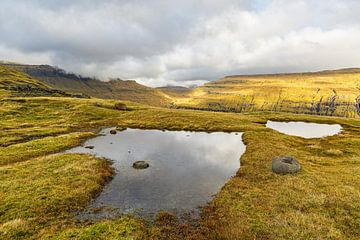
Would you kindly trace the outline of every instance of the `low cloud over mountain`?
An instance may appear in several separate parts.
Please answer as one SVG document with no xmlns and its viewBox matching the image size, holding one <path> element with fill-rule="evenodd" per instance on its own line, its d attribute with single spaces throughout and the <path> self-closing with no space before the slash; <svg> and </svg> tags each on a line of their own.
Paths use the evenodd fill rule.
<svg viewBox="0 0 360 240">
<path fill-rule="evenodd" d="M 139 0 L 134 1 L 112 0 L 108 1 L 94 0 L 63 1 L 23 0 L 3 0 L 0 4 L 0 59 L 29 63 L 39 63 L 56 65 L 70 71 L 89 76 L 95 76 L 105 80 L 111 78 L 135 79 L 145 84 L 156 86 L 170 84 L 186 85 L 202 80 L 211 80 L 226 75 L 246 73 L 260 73 L 308 71 L 360 66 L 360 2 L 355 0 L 296 0 L 292 1 L 278 0 L 249 0 L 165 1 L 157 0 L 153 1 Z"/>
</svg>

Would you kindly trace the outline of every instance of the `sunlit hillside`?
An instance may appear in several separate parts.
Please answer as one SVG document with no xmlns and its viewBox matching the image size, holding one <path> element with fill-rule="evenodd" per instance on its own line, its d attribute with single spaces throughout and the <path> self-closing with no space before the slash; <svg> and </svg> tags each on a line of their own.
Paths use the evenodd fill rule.
<svg viewBox="0 0 360 240">
<path fill-rule="evenodd" d="M 346 69 L 348 70 L 328 71 L 314 73 L 292 74 L 259 75 L 239 76 L 229 76 L 214 82 L 209 83 L 194 90 L 185 97 L 176 98 L 175 103 L 176 107 L 189 108 L 197 108 L 207 110 L 238 112 L 244 112 L 267 111 L 300 113 L 335 116 L 355 117 L 359 114 L 360 92 L 360 69 Z"/>
<path fill-rule="evenodd" d="M 73 94 L 54 88 L 49 85 L 38 80 L 24 73 L 4 66 L 0 66 L 0 97 L 26 97 L 47 96 L 51 96 L 74 97 L 82 98 L 87 97 L 81 94 Z"/>
<path fill-rule="evenodd" d="M 25 73 L 52 87 L 68 92 L 75 93 L 80 93 L 91 97 L 107 99 L 129 100 L 140 103 L 157 106 L 166 106 L 169 102 L 168 97 L 159 90 L 151 88 L 130 80 L 125 81 L 121 80 L 113 80 L 105 82 L 93 78 L 80 76 L 72 73 L 68 73 L 61 69 L 47 65 L 31 65 L 11 63 L 0 63 L 2 65 Z"/>
</svg>

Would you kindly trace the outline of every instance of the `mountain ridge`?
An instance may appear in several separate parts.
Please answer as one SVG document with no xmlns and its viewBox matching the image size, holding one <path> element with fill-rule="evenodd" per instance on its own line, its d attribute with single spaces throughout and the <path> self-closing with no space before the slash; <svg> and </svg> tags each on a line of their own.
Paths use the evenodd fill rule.
<svg viewBox="0 0 360 240">
<path fill-rule="evenodd" d="M 69 73 L 60 68 L 48 65 L 31 65 L 15 63 L 0 63 L 0 66 L 5 66 L 27 74 L 50 86 L 67 92 L 84 94 L 91 97 L 107 99 L 129 100 L 135 102 L 156 106 L 166 106 L 169 102 L 168 97 L 160 90 L 142 85 L 133 80 L 119 80 L 121 79 L 106 81 L 101 81 L 95 78 L 85 77 L 73 73 Z"/>
</svg>

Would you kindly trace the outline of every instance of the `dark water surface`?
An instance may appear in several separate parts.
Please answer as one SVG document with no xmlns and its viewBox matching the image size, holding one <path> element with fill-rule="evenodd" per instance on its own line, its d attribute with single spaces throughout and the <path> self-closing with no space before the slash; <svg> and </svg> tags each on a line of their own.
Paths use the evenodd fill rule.
<svg viewBox="0 0 360 240">
<path fill-rule="evenodd" d="M 87 210 L 89 217 L 107 217 L 112 214 L 127 213 L 153 214 L 162 209 L 176 213 L 184 213 L 195 211 L 200 206 L 205 205 L 236 172 L 240 166 L 240 157 L 245 151 L 245 146 L 242 141 L 241 133 L 215 133 L 149 130 L 128 129 L 113 135 L 109 134 L 110 128 L 102 131 L 103 136 L 99 136 L 86 142 L 83 146 L 94 146 L 94 148 L 76 147 L 66 152 L 75 153 L 88 153 L 113 160 L 113 166 L 117 173 L 112 181 L 105 187 L 103 191 L 89 206 Z M 141 170 L 133 169 L 131 164 L 140 160 L 144 160 L 151 164 L 149 168 Z M 99 209 L 95 214 L 92 209 Z"/>
<path fill-rule="evenodd" d="M 317 123 L 297 122 L 280 122 L 268 121 L 266 125 L 266 127 L 273 129 L 277 131 L 288 135 L 297 136 L 305 138 L 319 138 L 336 135 L 342 131 L 342 129 L 341 125 L 337 124 L 321 124 Z"/>
</svg>

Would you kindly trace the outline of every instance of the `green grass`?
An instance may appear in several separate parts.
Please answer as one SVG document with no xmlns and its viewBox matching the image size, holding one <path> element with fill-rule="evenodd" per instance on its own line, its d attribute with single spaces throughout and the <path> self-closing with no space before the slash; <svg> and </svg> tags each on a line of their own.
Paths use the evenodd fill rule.
<svg viewBox="0 0 360 240">
<path fill-rule="evenodd" d="M 55 137 L 46 137 L 28 142 L 15 144 L 9 146 L 1 149 L 0 156 L 0 165 L 4 165 L 21 161 L 33 158 L 38 156 L 42 156 L 61 151 L 81 144 L 86 138 L 92 137 L 95 135 L 92 133 L 88 133 L 85 132 L 81 133 L 72 133 Z"/>
<path fill-rule="evenodd" d="M 60 240 L 64 239 L 85 240 L 96 240 L 119 239 L 129 240 L 138 239 L 143 239 L 145 236 L 145 226 L 140 222 L 128 217 L 123 217 L 123 218 L 111 221 L 105 221 L 101 222 L 88 226 L 76 228 L 71 228 L 66 230 L 58 235 L 52 238 Z"/>
<path fill-rule="evenodd" d="M 113 174 L 108 162 L 99 160 L 91 156 L 76 154 L 61 154 L 42 157 L 19 163 L 0 167 L 0 184 L 1 188 L 0 199 L 0 239 L 21 239 L 31 237 L 38 234 L 45 229 L 49 232 L 54 231 L 54 227 L 59 228 L 67 222 L 74 212 L 83 208 L 95 194 L 99 192 L 104 184 Z"/>
</svg>

